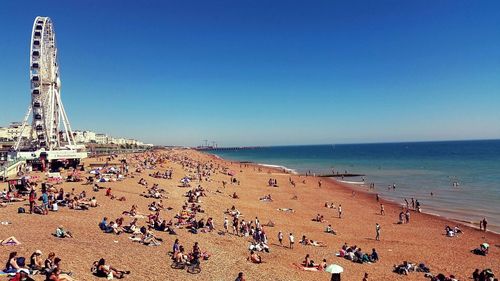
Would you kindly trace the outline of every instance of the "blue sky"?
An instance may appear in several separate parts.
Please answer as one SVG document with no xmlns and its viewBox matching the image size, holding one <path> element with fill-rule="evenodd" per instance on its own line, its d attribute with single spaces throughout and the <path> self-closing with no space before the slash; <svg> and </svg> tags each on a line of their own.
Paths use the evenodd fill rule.
<svg viewBox="0 0 500 281">
<path fill-rule="evenodd" d="M 30 99 L 28 75 L 30 33 L 34 16 L 50 16 L 55 23 L 62 83 L 62 97 L 73 128 L 93 130 L 117 136 L 131 137 L 158 144 L 197 145 L 204 139 L 215 140 L 221 145 L 258 145 L 369 142 L 500 138 L 500 1 L 292 1 L 233 1 L 53 1 L 0 1 L 0 15 L 3 20 L 0 73 L 1 125 L 22 119 Z"/>
</svg>

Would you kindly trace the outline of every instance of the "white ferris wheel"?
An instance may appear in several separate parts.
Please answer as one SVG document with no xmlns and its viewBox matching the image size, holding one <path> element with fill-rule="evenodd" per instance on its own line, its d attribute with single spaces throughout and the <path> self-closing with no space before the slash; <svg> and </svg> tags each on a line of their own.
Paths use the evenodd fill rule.
<svg viewBox="0 0 500 281">
<path fill-rule="evenodd" d="M 61 99 L 61 84 L 55 33 L 53 22 L 49 17 L 43 17 L 39 16 L 35 18 L 32 30 L 30 50 L 30 73 L 31 103 L 25 116 L 20 134 L 14 148 L 15 150 L 19 150 L 21 146 L 34 150 L 44 150 L 49 151 L 71 146 L 75 145 L 73 133 Z M 31 117 L 31 131 L 27 139 L 23 139 L 23 132 L 26 128 L 30 115 Z"/>
</svg>

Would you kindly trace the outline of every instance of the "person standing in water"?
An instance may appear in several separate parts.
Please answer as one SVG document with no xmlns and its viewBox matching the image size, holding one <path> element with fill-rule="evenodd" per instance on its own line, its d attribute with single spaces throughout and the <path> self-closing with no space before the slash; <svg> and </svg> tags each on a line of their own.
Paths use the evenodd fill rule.
<svg viewBox="0 0 500 281">
<path fill-rule="evenodd" d="M 484 217 L 482 221 L 483 227 L 483 231 L 485 231 L 486 233 L 487 229 L 487 221 L 485 217 Z"/>
</svg>

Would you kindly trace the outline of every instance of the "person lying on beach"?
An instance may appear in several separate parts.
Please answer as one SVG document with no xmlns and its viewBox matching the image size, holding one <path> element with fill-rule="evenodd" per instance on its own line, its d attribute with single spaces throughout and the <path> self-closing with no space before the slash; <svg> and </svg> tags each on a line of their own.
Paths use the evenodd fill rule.
<svg viewBox="0 0 500 281">
<path fill-rule="evenodd" d="M 269 220 L 266 225 L 265 223 L 263 226 L 272 227 L 274 227 L 276 225 L 273 221 Z"/>
<path fill-rule="evenodd" d="M 447 225 L 445 228 L 445 235 L 448 237 L 454 237 L 461 233 L 463 232 L 458 227 L 452 228 L 451 227 Z"/>
<path fill-rule="evenodd" d="M 74 279 L 68 275 L 63 273 L 62 273 L 61 269 L 57 267 L 51 272 L 47 280 L 50 281 L 74 281 Z"/>
<path fill-rule="evenodd" d="M 54 235 L 59 238 L 73 238 L 73 236 L 70 231 L 66 231 L 62 225 L 60 225 L 56 230 Z"/>
<path fill-rule="evenodd" d="M 379 260 L 379 258 L 378 254 L 375 249 L 372 249 L 372 254 L 370 255 L 366 254 L 368 253 L 363 253 L 361 248 L 358 248 L 356 245 L 349 247 L 346 242 L 342 247 L 340 251 L 336 255 L 336 256 L 341 257 L 343 257 L 348 260 L 359 263 L 371 262 L 375 262 Z"/>
<path fill-rule="evenodd" d="M 110 279 L 116 278 L 119 279 L 124 278 L 124 276 L 130 274 L 130 271 L 127 271 L 119 270 L 111 266 L 106 264 L 104 258 L 101 258 L 98 262 L 94 262 L 93 269 L 94 274 L 98 277 L 104 277 Z"/>
<path fill-rule="evenodd" d="M 290 208 L 279 208 L 276 210 L 280 211 L 287 212 L 294 212 L 294 209 Z"/>
<path fill-rule="evenodd" d="M 449 277 L 446 277 L 444 274 L 440 273 L 434 276 L 434 275 L 427 273 L 423 276 L 428 277 L 429 277 L 431 281 L 458 281 L 458 279 L 456 279 L 454 275 L 450 275 Z M 483 281 L 487 281 L 486 279 Z"/>
<path fill-rule="evenodd" d="M 123 227 L 124 232 L 128 233 L 132 233 L 136 234 L 140 233 L 140 231 L 138 227 L 137 228 L 137 223 L 138 219 L 136 218 L 134 218 L 129 224 Z"/>
<path fill-rule="evenodd" d="M 406 261 L 403 261 L 403 263 L 399 265 L 394 265 L 393 268 L 394 266 L 393 272 L 404 275 L 409 275 L 407 274 L 414 271 L 417 272 L 422 272 L 429 273 L 430 269 L 423 263 L 418 264 L 418 265 L 414 263 Z M 442 279 L 448 281 L 450 281 L 447 279 Z M 432 279 L 435 280 L 441 280 L 439 279 Z"/>
<path fill-rule="evenodd" d="M 247 259 L 247 260 L 252 262 L 255 263 L 259 264 L 262 263 L 262 259 L 261 256 L 256 253 L 252 250 L 251 252 L 250 250 L 250 254 L 248 258 Z"/>
<path fill-rule="evenodd" d="M 252 242 L 249 247 L 249 249 L 250 251 L 265 252 L 269 253 L 270 251 L 270 249 L 268 245 L 263 242 Z"/>
<path fill-rule="evenodd" d="M 311 259 L 309 254 L 307 254 L 304 259 L 301 265 L 303 267 L 300 269 L 308 271 L 323 271 L 326 267 L 327 266 L 326 259 L 322 259 L 324 260 L 319 264 L 317 264 Z"/>
<path fill-rule="evenodd" d="M 232 209 L 227 209 L 225 213 L 230 215 L 234 217 L 238 217 L 241 216 L 241 212 L 237 209 L 236 209 L 234 205 L 230 208 Z"/>
<path fill-rule="evenodd" d="M 326 247 L 326 244 L 325 246 L 324 242 L 312 240 L 307 238 L 304 234 L 302 237 L 302 240 L 298 242 L 305 246 L 310 246 L 321 247 Z"/>
<path fill-rule="evenodd" d="M 407 274 L 411 271 L 414 271 L 415 267 L 415 265 L 407 261 L 403 261 L 403 264 L 398 265 L 394 265 L 394 267 L 393 271 L 396 273 L 404 275 L 409 275 Z"/>
<path fill-rule="evenodd" d="M 36 281 L 30 277 L 29 274 L 30 274 L 29 270 L 25 269 L 20 269 L 15 275 L 13 278 L 9 279 L 9 281 Z"/>
<path fill-rule="evenodd" d="M 265 201 L 272 202 L 273 200 L 271 196 L 271 194 L 269 194 L 264 196 L 258 199 L 261 201 Z"/>
<path fill-rule="evenodd" d="M 122 213 L 123 215 L 127 215 L 133 217 L 134 217 L 138 214 L 137 209 L 137 205 L 132 205 L 131 209 L 129 210 L 131 211 L 123 211 Z"/>
<path fill-rule="evenodd" d="M 93 189 L 94 192 L 97 192 L 101 189 L 107 189 L 103 186 L 99 186 L 96 182 L 96 184 L 94 184 Z"/>
</svg>

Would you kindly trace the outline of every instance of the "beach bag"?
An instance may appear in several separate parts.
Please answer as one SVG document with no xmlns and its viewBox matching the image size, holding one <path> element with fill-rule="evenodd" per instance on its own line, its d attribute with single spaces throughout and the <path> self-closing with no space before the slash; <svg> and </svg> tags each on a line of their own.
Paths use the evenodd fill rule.
<svg viewBox="0 0 500 281">
<path fill-rule="evenodd" d="M 37 206 L 35 206 L 33 212 L 36 214 L 43 214 L 43 211 L 41 207 Z"/>
<path fill-rule="evenodd" d="M 23 207 L 19 207 L 18 209 L 18 213 L 25 213 L 26 212 L 24 208 Z"/>
<path fill-rule="evenodd" d="M 23 257 L 18 257 L 16 261 L 16 263 L 19 265 L 17 266 L 24 267 L 25 265 L 25 258 Z"/>
</svg>

